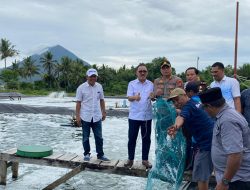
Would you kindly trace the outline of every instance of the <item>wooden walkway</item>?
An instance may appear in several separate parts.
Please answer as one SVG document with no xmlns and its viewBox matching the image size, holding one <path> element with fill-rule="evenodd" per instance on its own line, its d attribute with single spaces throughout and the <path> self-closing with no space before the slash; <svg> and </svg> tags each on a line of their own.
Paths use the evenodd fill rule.
<svg viewBox="0 0 250 190">
<path fill-rule="evenodd" d="M 19 93 L 15 92 L 8 92 L 4 93 L 0 93 L 0 98 L 9 98 L 10 100 L 14 100 L 14 98 L 18 98 L 16 99 L 21 100 L 21 98 L 23 95 Z"/>
<path fill-rule="evenodd" d="M 72 177 L 84 170 L 91 171 L 109 173 L 114 174 L 134 176 L 141 177 L 147 177 L 148 171 L 145 166 L 141 165 L 141 161 L 135 161 L 133 167 L 129 168 L 124 167 L 125 160 L 113 160 L 109 162 L 103 162 L 93 158 L 88 162 L 83 161 L 83 156 L 72 153 L 54 153 L 50 156 L 42 158 L 29 158 L 21 157 L 16 155 L 16 148 L 14 148 L 0 153 L 0 185 L 6 185 L 7 172 L 7 168 L 11 167 L 12 174 L 12 178 L 18 178 L 18 169 L 19 163 L 42 165 L 56 167 L 68 168 L 72 169 L 71 171 L 47 186 L 44 190 L 54 189 L 56 187 L 65 182 Z M 184 174 L 183 180 L 190 181 L 191 177 L 191 174 Z"/>
</svg>

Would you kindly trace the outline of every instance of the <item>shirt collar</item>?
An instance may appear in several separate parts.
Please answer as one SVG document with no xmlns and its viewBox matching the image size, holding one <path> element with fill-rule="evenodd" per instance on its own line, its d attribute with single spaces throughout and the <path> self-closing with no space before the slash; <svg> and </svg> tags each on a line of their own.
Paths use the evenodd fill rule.
<svg viewBox="0 0 250 190">
<path fill-rule="evenodd" d="M 136 83 L 147 84 L 148 80 L 146 78 L 145 82 L 142 83 L 142 81 L 141 83 L 137 77 L 136 82 Z"/>
<path fill-rule="evenodd" d="M 225 110 L 229 108 L 230 108 L 228 104 L 226 102 L 225 104 L 219 112 L 217 113 L 216 118 L 217 119 L 219 119 L 222 115 Z"/>
</svg>

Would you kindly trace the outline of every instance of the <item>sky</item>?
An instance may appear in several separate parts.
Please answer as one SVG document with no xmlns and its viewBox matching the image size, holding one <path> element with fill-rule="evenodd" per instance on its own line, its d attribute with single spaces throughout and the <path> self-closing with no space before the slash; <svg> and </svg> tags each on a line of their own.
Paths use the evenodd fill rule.
<svg viewBox="0 0 250 190">
<path fill-rule="evenodd" d="M 45 47 L 51 47 L 59 44 L 72 52 L 82 59 L 92 64 L 96 64 L 100 66 L 103 64 L 117 69 L 125 64 L 128 67 L 137 65 L 142 62 L 147 63 L 158 57 L 167 57 L 178 73 L 185 71 L 188 67 L 193 66 L 197 67 L 197 59 L 198 61 L 198 69 L 203 69 L 217 61 L 223 62 L 225 65 L 234 64 L 236 6 L 236 0 L 180 0 L 176 1 L 170 0 L 21 0 L 0 0 L 0 38 L 5 38 L 11 42 L 20 53 L 15 59 L 20 60 Z M 238 48 L 238 66 L 246 63 L 250 63 L 250 21 L 250 0 L 239 0 L 239 25 Z M 3 61 L 0 61 L 0 68 L 5 66 Z M 7 59 L 8 65 L 11 65 L 12 59 Z"/>
</svg>

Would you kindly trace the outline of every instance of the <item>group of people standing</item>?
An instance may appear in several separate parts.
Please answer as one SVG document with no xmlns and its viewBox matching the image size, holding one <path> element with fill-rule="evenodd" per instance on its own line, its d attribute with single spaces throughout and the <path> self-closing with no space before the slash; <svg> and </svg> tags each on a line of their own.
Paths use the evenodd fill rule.
<svg viewBox="0 0 250 190">
<path fill-rule="evenodd" d="M 160 97 L 168 101 L 172 101 L 178 113 L 174 124 L 165 132 L 173 138 L 177 132 L 181 127 L 187 140 L 187 167 L 192 161 L 189 155 L 194 155 L 194 162 L 191 167 L 192 171 L 193 181 L 198 182 L 198 186 L 199 190 L 208 189 L 208 181 L 213 170 L 215 172 L 217 183 L 216 190 L 238 189 L 245 190 L 250 189 L 250 135 L 249 118 L 245 119 L 241 113 L 243 109 L 244 116 L 249 117 L 249 101 L 242 101 L 240 91 L 239 82 L 235 79 L 225 76 L 224 71 L 224 65 L 219 62 L 213 63 L 211 71 L 214 80 L 208 89 L 205 83 L 200 81 L 198 76 L 199 72 L 196 68 L 191 67 L 186 70 L 186 77 L 187 81 L 184 85 L 180 77 L 172 75 L 172 70 L 171 63 L 165 58 L 160 67 L 161 77 L 155 79 L 153 83 L 147 79 L 148 72 L 146 64 L 141 63 L 136 68 L 136 79 L 128 83 L 127 95 L 130 105 L 128 122 L 129 126 L 128 131 L 128 159 L 124 166 L 127 167 L 132 167 L 134 161 L 136 144 L 139 131 L 141 128 L 142 146 L 142 164 L 147 168 L 151 168 L 152 164 L 148 161 L 148 157 L 151 143 L 152 113 L 152 102 L 156 100 Z M 98 72 L 94 69 L 89 69 L 86 74 L 87 76 L 87 81 L 78 87 L 76 95 L 76 120 L 79 126 L 82 126 L 83 136 L 84 160 L 89 162 L 90 158 L 90 147 L 89 142 L 90 128 L 92 128 L 94 134 L 96 145 L 97 158 L 103 161 L 110 161 L 104 156 L 103 149 L 103 143 L 101 122 L 106 117 L 104 97 L 102 86 L 97 81 Z M 195 149 L 195 154 L 190 154 L 191 148 Z M 243 97 L 250 97 L 248 90 Z M 242 109 L 242 105 L 247 107 Z"/>
</svg>

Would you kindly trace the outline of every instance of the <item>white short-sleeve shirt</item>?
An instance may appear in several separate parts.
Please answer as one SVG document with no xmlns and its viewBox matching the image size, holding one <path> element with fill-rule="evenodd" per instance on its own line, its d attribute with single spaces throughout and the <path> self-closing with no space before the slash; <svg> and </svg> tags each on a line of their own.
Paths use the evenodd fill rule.
<svg viewBox="0 0 250 190">
<path fill-rule="evenodd" d="M 230 77 L 224 76 L 222 80 L 218 82 L 219 81 L 213 81 L 210 85 L 211 88 L 218 87 L 220 87 L 222 92 L 223 97 L 225 98 L 226 102 L 230 107 L 235 108 L 234 101 L 234 99 L 233 98 L 242 96 L 241 95 L 240 92 L 240 87 L 239 82 L 235 79 Z"/>
<path fill-rule="evenodd" d="M 76 101 L 81 101 L 81 105 L 80 114 L 81 119 L 87 122 L 91 122 L 91 121 L 93 117 L 93 122 L 97 122 L 97 121 L 101 120 L 102 116 L 101 108 L 100 104 L 100 100 L 103 99 L 104 99 L 104 94 L 103 90 L 102 85 L 96 82 L 94 86 L 89 85 L 86 81 L 85 83 L 81 84 L 77 89 L 76 96 Z"/>
<path fill-rule="evenodd" d="M 154 87 L 152 82 L 148 80 L 147 80 L 143 83 L 137 79 L 130 82 L 129 81 L 127 92 L 127 96 L 134 96 L 140 93 L 141 99 L 140 101 L 134 101 L 130 102 L 130 108 L 129 115 L 129 119 L 145 121 L 147 120 L 151 120 L 152 118 L 152 106 L 151 101 L 149 97 L 151 92 L 155 91 L 154 90 Z"/>
</svg>

